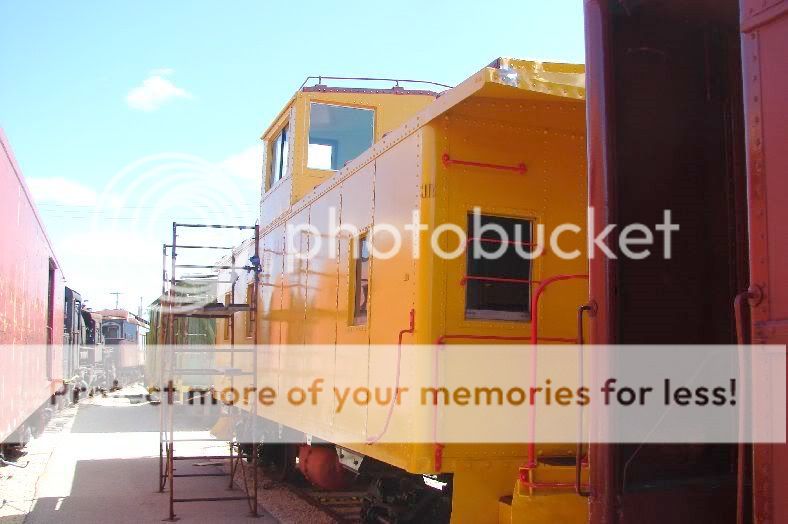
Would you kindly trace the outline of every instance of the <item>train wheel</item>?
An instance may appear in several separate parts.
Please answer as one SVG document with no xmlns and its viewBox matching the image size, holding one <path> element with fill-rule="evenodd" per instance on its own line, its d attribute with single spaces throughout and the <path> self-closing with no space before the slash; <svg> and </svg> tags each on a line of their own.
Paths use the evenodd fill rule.
<svg viewBox="0 0 788 524">
<path fill-rule="evenodd" d="M 427 522 L 438 524 L 450 522 L 451 514 L 451 496 L 431 489 L 425 486 L 419 476 L 407 475 L 409 476 L 394 476 L 377 478 L 371 485 L 363 502 L 361 516 L 365 524 L 381 523 L 394 524 L 413 524 Z"/>
<path fill-rule="evenodd" d="M 265 470 L 270 477 L 279 481 L 286 481 L 291 479 L 295 468 L 296 457 L 298 454 L 298 448 L 296 445 L 283 443 L 262 443 L 258 449 L 258 462 Z"/>
</svg>

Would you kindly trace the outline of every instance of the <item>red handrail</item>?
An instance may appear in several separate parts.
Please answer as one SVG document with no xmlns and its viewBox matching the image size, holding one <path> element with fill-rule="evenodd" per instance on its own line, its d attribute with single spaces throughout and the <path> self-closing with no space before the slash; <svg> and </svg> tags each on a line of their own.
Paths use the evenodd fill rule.
<svg viewBox="0 0 788 524">
<path fill-rule="evenodd" d="M 516 166 L 497 164 L 460 160 L 451 158 L 448 153 L 444 153 L 442 157 L 443 164 L 447 167 L 453 164 L 475 167 L 509 171 L 514 171 L 524 175 L 527 171 L 527 167 L 525 163 L 520 163 Z"/>
<path fill-rule="evenodd" d="M 540 282 L 538 287 L 535 290 L 532 296 L 531 305 L 531 313 L 532 317 L 531 326 L 531 343 L 535 345 L 537 344 L 538 330 L 538 306 L 539 300 L 542 294 L 547 287 L 556 282 L 573 279 L 588 279 L 588 275 L 582 274 L 559 274 L 548 278 Z"/>
<path fill-rule="evenodd" d="M 513 245 L 532 246 L 538 245 L 534 242 L 520 242 L 508 240 L 496 239 L 492 239 L 481 237 L 470 237 L 466 239 L 466 244 L 476 241 L 491 243 L 496 243 L 500 244 L 504 243 Z"/>
<path fill-rule="evenodd" d="M 533 469 L 521 469 L 520 474 L 520 481 L 523 486 L 531 490 L 544 488 L 547 489 L 575 489 L 577 486 L 575 482 L 558 482 L 554 481 L 550 482 L 534 482 L 529 479 L 529 473 Z M 582 484 L 580 489 L 587 489 L 589 488 L 588 484 Z"/>
<path fill-rule="evenodd" d="M 745 469 L 746 465 L 745 456 L 746 450 L 745 441 L 746 417 L 749 406 L 749 400 L 747 396 L 747 375 L 746 371 L 747 365 L 747 356 L 745 348 L 745 344 L 751 343 L 751 335 L 747 329 L 744 313 L 744 306 L 751 307 L 757 306 L 763 299 L 763 290 L 757 286 L 750 286 L 747 290 L 736 295 L 733 304 L 737 343 L 738 381 L 740 385 L 741 396 L 739 400 L 738 423 L 737 427 L 739 439 L 737 450 L 736 513 L 736 523 L 740 524 L 745 521 L 744 511 L 745 503 Z"/>
<path fill-rule="evenodd" d="M 537 353 L 536 346 L 539 341 L 546 342 L 555 342 L 571 344 L 577 343 L 577 338 L 549 337 L 538 337 L 538 310 L 539 300 L 545 289 L 555 282 L 573 279 L 588 279 L 588 275 L 582 274 L 560 274 L 548 278 L 543 281 L 528 281 L 539 284 L 532 297 L 531 306 L 531 332 L 529 336 L 450 334 L 442 335 L 436 339 L 434 354 L 434 386 L 438 387 L 439 371 L 439 350 L 444 348 L 447 340 L 463 339 L 468 340 L 530 341 L 533 346 L 531 373 L 531 387 L 535 387 L 536 379 Z M 535 430 L 536 418 L 535 405 L 531 410 L 531 436 L 528 449 L 528 461 L 521 469 L 521 480 L 527 488 L 575 488 L 575 483 L 550 482 L 538 483 L 527 480 L 527 474 L 536 467 L 536 437 Z M 434 468 L 436 472 L 441 472 L 444 444 L 438 442 L 437 436 L 438 414 L 438 404 L 436 396 L 433 403 L 434 407 L 433 428 L 434 454 Z"/>
<path fill-rule="evenodd" d="M 390 424 L 399 393 L 399 389 L 401 369 L 402 340 L 404 334 L 409 333 L 411 334 L 415 332 L 415 309 L 411 309 L 409 315 L 409 327 L 400 331 L 398 335 L 398 342 L 396 360 L 395 385 L 394 391 L 385 422 L 381 431 L 373 437 L 369 437 L 365 440 L 367 444 L 372 444 L 380 440 L 386 432 Z"/>
<path fill-rule="evenodd" d="M 521 279 L 498 277 L 490 277 L 478 276 L 464 275 L 460 281 L 460 285 L 465 285 L 467 281 L 471 280 L 475 281 L 492 282 L 504 283 L 527 284 L 536 284 L 540 282 L 527 279 Z"/>
<path fill-rule="evenodd" d="M 531 369 L 531 387 L 536 386 L 537 376 L 537 365 L 538 323 L 538 304 L 542 294 L 547 287 L 556 282 L 573 279 L 588 279 L 588 275 L 582 274 L 559 274 L 548 278 L 541 282 L 532 295 L 531 306 L 531 344 L 533 345 Z M 528 451 L 528 462 L 525 468 L 530 469 L 536 467 L 536 408 L 532 405 L 531 414 L 531 436 Z M 574 343 L 578 343 L 575 338 Z"/>
<path fill-rule="evenodd" d="M 446 340 L 454 340 L 458 339 L 473 340 L 491 340 L 514 341 L 531 341 L 531 336 L 524 336 L 490 335 L 477 335 L 455 334 L 441 335 L 436 341 L 436 345 L 443 345 Z M 571 344 L 576 342 L 576 338 L 548 337 L 539 337 L 539 340 L 543 342 L 561 342 Z"/>
<path fill-rule="evenodd" d="M 433 384 L 437 389 L 439 380 L 439 366 L 438 349 L 444 348 L 447 340 L 486 340 L 509 341 L 531 341 L 531 336 L 485 335 L 461 334 L 446 334 L 438 337 L 435 342 L 434 359 L 434 371 Z M 434 408 L 433 425 L 434 457 L 434 467 L 436 472 L 440 472 L 442 467 L 442 457 L 444 445 L 438 442 L 437 435 L 438 405 L 436 396 L 433 403 Z M 575 343 L 576 339 L 557 337 L 539 337 L 539 341 L 546 342 Z"/>
</svg>

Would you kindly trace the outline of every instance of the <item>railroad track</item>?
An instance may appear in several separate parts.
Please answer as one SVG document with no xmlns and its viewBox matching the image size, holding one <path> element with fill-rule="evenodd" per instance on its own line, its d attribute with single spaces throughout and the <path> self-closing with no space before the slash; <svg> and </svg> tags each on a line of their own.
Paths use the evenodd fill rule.
<svg viewBox="0 0 788 524">
<path fill-rule="evenodd" d="M 364 497 L 366 493 L 366 487 L 358 485 L 349 490 L 343 491 L 323 491 L 315 488 L 303 478 L 290 478 L 286 480 L 278 475 L 271 475 L 263 468 L 259 468 L 260 493 L 289 493 L 292 499 L 301 501 L 311 506 L 328 518 L 319 522 L 333 521 L 339 524 L 358 524 L 362 523 L 361 514 Z M 242 472 L 240 468 L 236 473 L 236 485 L 243 490 L 249 489 L 250 476 L 251 472 L 245 468 Z M 244 472 L 247 476 L 247 484 L 242 480 Z M 265 508 L 265 502 L 261 496 L 260 502 Z"/>
<path fill-rule="evenodd" d="M 327 514 L 341 524 L 357 524 L 362 522 L 361 517 L 361 512 L 365 491 L 334 491 L 330 492 L 318 490 L 310 487 L 301 487 L 291 483 L 286 483 L 287 487 L 298 496 Z"/>
</svg>

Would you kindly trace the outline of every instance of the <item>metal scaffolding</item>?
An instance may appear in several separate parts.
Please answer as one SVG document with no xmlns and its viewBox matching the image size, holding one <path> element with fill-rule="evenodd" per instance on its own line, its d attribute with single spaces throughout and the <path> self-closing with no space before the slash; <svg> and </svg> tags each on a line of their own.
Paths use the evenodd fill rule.
<svg viewBox="0 0 788 524">
<path fill-rule="evenodd" d="M 212 438 L 175 438 L 175 378 L 196 375 L 228 378 L 232 389 L 236 377 L 246 376 L 251 378 L 251 387 L 257 390 L 257 328 L 253 329 L 253 347 L 236 347 L 234 328 L 235 312 L 249 312 L 249 321 L 256 326 L 260 272 L 259 257 L 259 226 L 238 226 L 195 224 L 181 224 L 174 222 L 172 228 L 172 244 L 163 244 L 162 291 L 159 328 L 159 385 L 166 394 L 160 405 L 159 458 L 159 492 L 169 492 L 169 520 L 176 520 L 175 505 L 179 503 L 196 502 L 246 500 L 253 518 L 258 516 L 257 499 L 258 477 L 257 467 L 259 438 L 256 431 L 257 415 L 257 402 L 251 402 L 250 417 L 252 426 L 243 437 L 251 439 L 252 487 L 248 485 L 241 444 L 250 444 L 239 439 L 237 419 L 240 410 L 234 406 L 229 406 L 231 432 L 226 442 L 229 454 L 217 456 L 212 455 L 190 456 L 176 454 L 176 443 L 193 442 L 223 442 Z M 247 271 L 253 273 L 252 299 L 246 303 L 236 303 L 235 278 L 220 282 L 231 284 L 229 304 L 207 303 L 185 306 L 177 293 L 177 286 L 185 280 L 177 278 L 177 270 L 192 269 Z M 254 254 L 251 265 L 236 266 L 236 254 L 233 247 L 206 245 L 178 245 L 178 228 L 198 228 L 244 230 L 254 230 Z M 176 338 L 176 320 L 190 318 L 223 319 L 229 323 L 230 348 L 196 349 L 179 345 Z M 234 476 L 240 466 L 246 490 L 243 496 L 199 497 L 175 497 L 175 479 L 184 477 L 229 476 L 229 490 L 234 489 Z M 179 367 L 178 354 L 209 351 L 230 354 L 230 367 L 198 369 Z M 178 249 L 201 250 L 229 250 L 230 264 L 201 265 L 197 264 L 177 264 Z M 217 460 L 228 459 L 228 473 L 176 473 L 175 462 L 187 460 Z M 252 353 L 251 369 L 236 368 L 235 353 Z M 219 275 L 203 275 L 189 279 L 215 277 Z M 170 269 L 169 276 L 167 270 L 168 254 Z M 214 403 L 216 398 L 209 398 L 208 403 Z"/>
</svg>

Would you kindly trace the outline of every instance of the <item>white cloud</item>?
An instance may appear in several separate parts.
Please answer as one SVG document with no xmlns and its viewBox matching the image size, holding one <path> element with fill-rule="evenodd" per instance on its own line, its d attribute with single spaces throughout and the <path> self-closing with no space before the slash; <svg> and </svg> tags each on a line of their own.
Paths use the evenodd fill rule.
<svg viewBox="0 0 788 524">
<path fill-rule="evenodd" d="M 136 311 L 141 295 L 145 305 L 158 296 L 161 286 L 161 244 L 170 240 L 172 220 L 181 220 L 200 223 L 253 224 L 258 214 L 262 153 L 262 143 L 238 149 L 236 153 L 213 161 L 183 154 L 164 154 L 123 172 L 115 182 L 95 186 L 95 190 L 78 182 L 62 178 L 27 179 L 38 204 L 50 203 L 59 205 L 41 207 L 43 217 L 70 286 L 79 291 L 92 308 L 113 307 L 115 299 L 109 292 L 120 291 L 120 306 Z M 192 232 L 183 240 L 188 243 L 214 245 L 235 245 L 246 235 L 219 229 Z M 124 238 L 117 248 L 98 258 L 92 250 L 84 250 L 84 239 Z M 206 264 L 215 262 L 215 252 L 200 253 L 195 249 L 185 263 Z"/>
<path fill-rule="evenodd" d="M 27 183 L 37 203 L 50 203 L 75 206 L 89 206 L 97 204 L 97 193 L 92 189 L 77 182 L 60 177 L 54 177 L 50 178 L 28 178 Z"/>
<path fill-rule="evenodd" d="M 222 169 L 240 178 L 255 180 L 259 180 L 261 176 L 263 157 L 262 159 L 263 148 L 262 143 L 249 147 L 239 153 L 229 156 L 220 163 Z"/>
<path fill-rule="evenodd" d="M 143 81 L 141 85 L 130 90 L 126 98 L 127 105 L 133 109 L 149 112 L 159 109 L 164 103 L 177 98 L 183 98 L 188 99 L 193 98 L 193 95 L 184 89 L 176 86 L 175 84 L 165 77 L 173 73 L 172 69 L 164 68 L 152 70 L 148 77 Z"/>
</svg>

